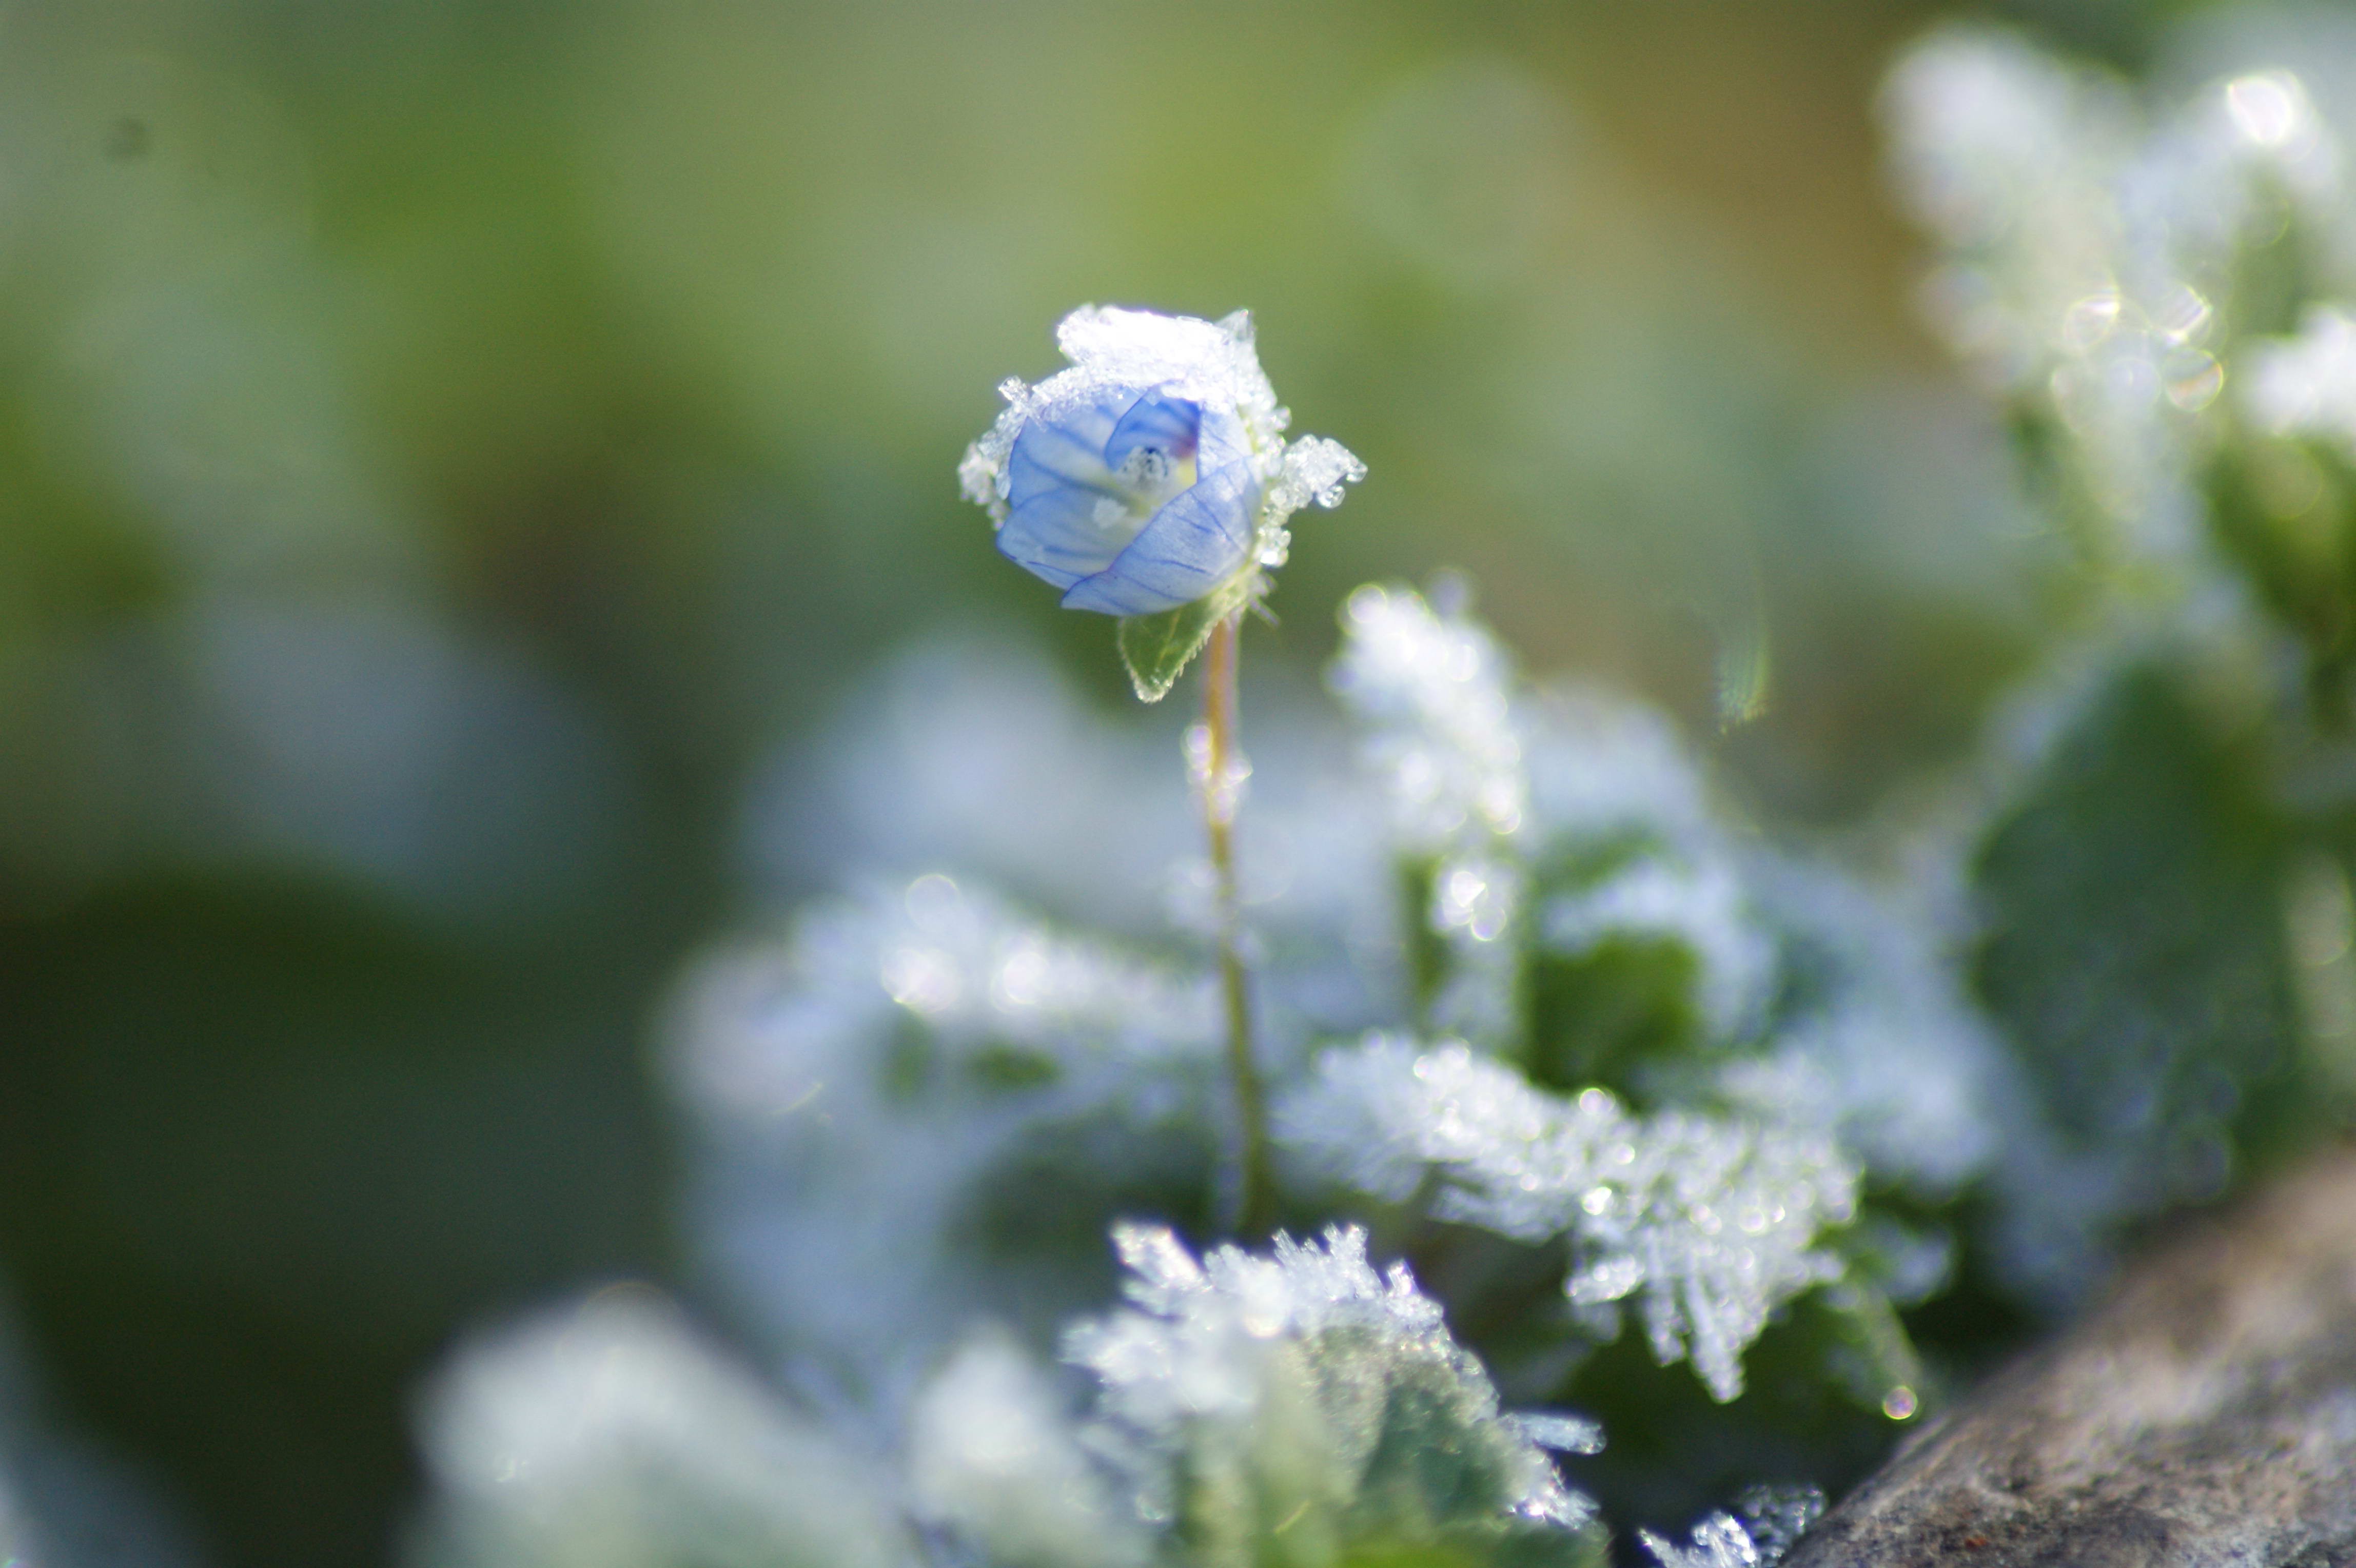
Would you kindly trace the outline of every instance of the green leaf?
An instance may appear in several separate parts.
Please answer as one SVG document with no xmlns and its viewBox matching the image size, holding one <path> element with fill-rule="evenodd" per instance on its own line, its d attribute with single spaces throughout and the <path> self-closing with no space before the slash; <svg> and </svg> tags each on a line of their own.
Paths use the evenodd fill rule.
<svg viewBox="0 0 2356 1568">
<path fill-rule="evenodd" d="M 1260 574 L 1254 568 L 1229 579 L 1204 597 L 1173 610 L 1151 616 L 1125 617 L 1119 621 L 1118 647 L 1140 699 L 1147 703 L 1157 702 L 1166 695 L 1220 621 L 1250 603 L 1259 590 Z"/>
</svg>

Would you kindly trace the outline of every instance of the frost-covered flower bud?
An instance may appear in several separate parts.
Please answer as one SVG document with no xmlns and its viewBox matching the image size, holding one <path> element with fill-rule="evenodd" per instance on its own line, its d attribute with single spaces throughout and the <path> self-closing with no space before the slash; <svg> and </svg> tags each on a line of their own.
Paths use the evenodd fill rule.
<svg viewBox="0 0 2356 1568">
<path fill-rule="evenodd" d="M 1365 466 L 1336 443 L 1312 437 L 1284 443 L 1287 418 L 1257 360 L 1249 315 L 1240 311 L 1218 322 L 1126 308 L 1083 306 L 1058 325 L 1057 340 L 1071 367 L 1033 386 L 1012 379 L 999 389 L 1010 405 L 989 432 L 969 447 L 959 470 L 965 494 L 991 510 L 1001 553 L 1064 591 L 1065 607 L 1125 617 L 1160 614 L 1198 602 L 1285 558 L 1288 517 L 1305 504 L 1338 505 L 1345 483 L 1363 478 Z"/>
</svg>

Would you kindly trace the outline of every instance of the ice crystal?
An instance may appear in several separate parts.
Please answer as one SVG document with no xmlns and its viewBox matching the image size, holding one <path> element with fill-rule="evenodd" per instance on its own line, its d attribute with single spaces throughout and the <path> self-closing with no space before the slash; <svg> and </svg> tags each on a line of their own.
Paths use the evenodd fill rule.
<svg viewBox="0 0 2356 1568">
<path fill-rule="evenodd" d="M 1688 1545 L 1680 1546 L 1648 1530 L 1638 1530 L 1639 1540 L 1660 1568 L 1773 1568 L 1824 1509 L 1823 1493 L 1810 1486 L 1755 1487 L 1743 1493 L 1737 1515 L 1721 1510 L 1708 1515 L 1691 1530 Z"/>
<path fill-rule="evenodd" d="M 1730 1401 L 1743 1387 L 1740 1356 L 1781 1302 L 1840 1274 L 1838 1260 L 1817 1245 L 1821 1230 L 1850 1220 L 1857 1206 L 1858 1172 L 1828 1136 L 1806 1129 L 1676 1112 L 1638 1118 L 1600 1088 L 1563 1098 L 1532 1087 L 1515 1070 L 1451 1041 L 1426 1050 L 1403 1038 L 1378 1036 L 1323 1056 L 1312 1079 L 1279 1105 L 1279 1138 L 1314 1167 L 1378 1197 L 1405 1202 L 1436 1179 L 1431 1212 L 1530 1243 L 1568 1236 L 1574 1262 L 1563 1289 L 1573 1304 L 1601 1316 L 1633 1297 L 1655 1356 L 1665 1364 L 1687 1357 L 1716 1397 Z"/>
<path fill-rule="evenodd" d="M 469 1348 L 444 1371 L 424 1400 L 422 1437 L 437 1503 L 412 1558 L 425 1568 L 619 1568 L 653 1562 L 693 1562 L 719 1568 L 768 1568 L 804 1563 L 836 1568 L 897 1568 L 906 1551 L 875 1482 L 847 1456 L 844 1446 L 776 1402 L 753 1375 L 707 1350 L 666 1307 L 625 1294 L 594 1297 L 582 1307 L 526 1325 Z"/>
<path fill-rule="evenodd" d="M 1420 1292 L 1403 1263 L 1378 1273 L 1367 1260 L 1364 1231 L 1340 1226 L 1306 1243 L 1280 1233 L 1266 1254 L 1221 1246 L 1199 1260 L 1166 1228 L 1130 1224 L 1116 1230 L 1129 1307 L 1075 1326 L 1066 1337 L 1066 1357 L 1095 1375 L 1100 1389 L 1087 1439 L 1126 1477 L 1139 1515 L 1151 1525 L 1183 1530 L 1205 1563 L 1255 1561 L 1251 1541 L 1263 1532 L 1305 1529 L 1328 1542 L 1462 1528 L 1573 1530 L 1590 1521 L 1593 1505 L 1561 1484 L 1540 1438 L 1588 1449 L 1594 1434 L 1569 1419 L 1503 1417 L 1485 1371 L 1448 1333 L 1439 1304 Z"/>
<path fill-rule="evenodd" d="M 1762 1559 L 1757 1545 L 1740 1521 L 1722 1511 L 1704 1517 L 1692 1530 L 1689 1545 L 1679 1546 L 1648 1529 L 1639 1529 L 1639 1540 L 1661 1568 L 1760 1568 Z"/>
</svg>

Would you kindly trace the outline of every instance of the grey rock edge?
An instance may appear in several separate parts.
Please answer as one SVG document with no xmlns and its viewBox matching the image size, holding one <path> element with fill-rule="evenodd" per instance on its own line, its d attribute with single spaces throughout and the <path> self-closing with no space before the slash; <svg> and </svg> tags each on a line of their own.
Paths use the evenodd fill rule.
<svg viewBox="0 0 2356 1568">
<path fill-rule="evenodd" d="M 2069 1568 L 2230 1564 L 2236 1568 L 2331 1568 L 2356 1563 L 2356 1151 L 2340 1151 L 2141 1262 L 2089 1320 L 1924 1429 L 1794 1547 L 1783 1568 L 1909 1568 L 1915 1564 L 2065 1565 Z"/>
</svg>

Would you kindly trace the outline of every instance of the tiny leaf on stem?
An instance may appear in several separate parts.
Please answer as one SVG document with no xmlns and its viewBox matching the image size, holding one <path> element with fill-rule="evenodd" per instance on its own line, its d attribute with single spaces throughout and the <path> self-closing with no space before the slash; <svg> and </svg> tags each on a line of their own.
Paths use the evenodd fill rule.
<svg viewBox="0 0 2356 1568">
<path fill-rule="evenodd" d="M 1162 613 L 1121 618 L 1118 629 L 1118 647 L 1140 699 L 1150 703 L 1164 697 L 1201 650 L 1221 620 L 1249 604 L 1259 591 L 1261 576 L 1257 569 L 1237 575 L 1200 599 Z"/>
</svg>

